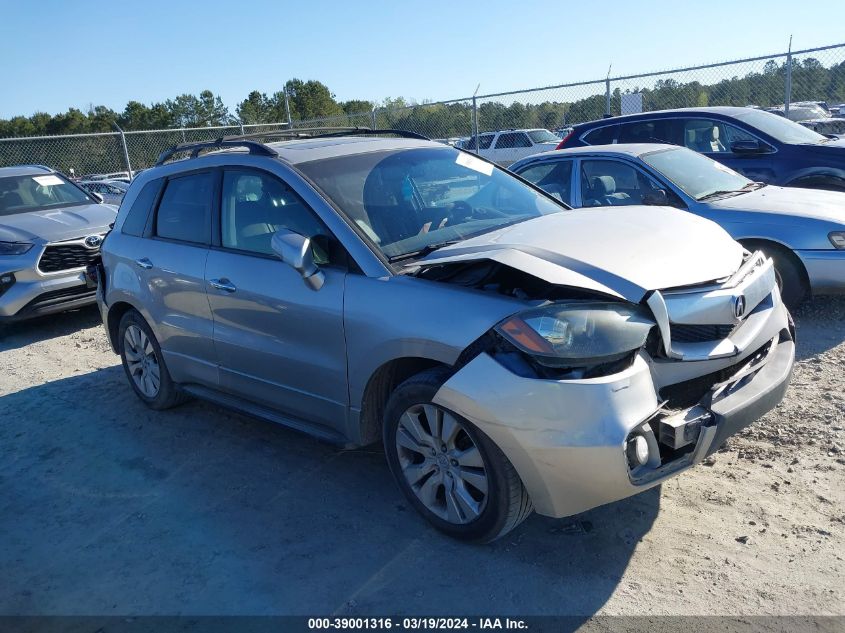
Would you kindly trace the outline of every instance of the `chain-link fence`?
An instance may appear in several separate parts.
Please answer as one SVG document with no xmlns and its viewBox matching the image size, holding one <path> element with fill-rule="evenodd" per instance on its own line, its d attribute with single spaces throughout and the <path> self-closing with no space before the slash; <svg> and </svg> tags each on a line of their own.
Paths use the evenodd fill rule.
<svg viewBox="0 0 845 633">
<path fill-rule="evenodd" d="M 379 108 L 366 112 L 282 123 L 87 134 L 0 139 L 0 166 L 40 163 L 77 176 L 142 169 L 151 166 L 162 151 L 182 142 L 210 140 L 228 135 L 255 134 L 290 128 L 351 127 L 391 128 L 416 132 L 434 139 L 454 143 L 480 133 L 508 129 L 543 128 L 563 134 L 568 126 L 608 116 L 661 109 L 724 105 L 766 107 L 794 119 L 815 115 L 828 116 L 817 107 L 802 102 L 823 102 L 834 110 L 845 101 L 845 43 L 815 48 L 638 75 L 617 76 L 532 89 L 485 95 L 398 108 Z M 840 116 L 845 117 L 845 105 Z"/>
</svg>

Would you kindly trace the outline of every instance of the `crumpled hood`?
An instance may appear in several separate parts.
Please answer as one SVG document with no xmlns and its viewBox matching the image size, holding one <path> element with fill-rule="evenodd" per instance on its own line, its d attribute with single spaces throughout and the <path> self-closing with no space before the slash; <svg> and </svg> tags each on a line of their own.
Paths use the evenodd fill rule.
<svg viewBox="0 0 845 633">
<path fill-rule="evenodd" d="M 488 259 L 516 268 L 553 284 L 583 288 L 639 302 L 649 290 L 662 289 L 705 283 L 730 276 L 741 266 L 743 248 L 715 223 L 679 210 L 652 206 L 627 206 L 612 208 L 594 208 L 561 212 L 536 218 L 439 249 L 413 265 L 420 265 Z"/>
<path fill-rule="evenodd" d="M 117 208 L 111 205 L 100 204 L 74 206 L 64 209 L 52 209 L 4 216 L 0 214 L 0 241 L 48 242 L 83 237 L 95 233 L 101 233 L 107 230 L 109 225 L 114 222 L 117 214 Z"/>
<path fill-rule="evenodd" d="M 713 208 L 738 211 L 763 212 L 773 214 L 805 217 L 845 224 L 845 193 L 830 191 L 792 187 L 781 187 L 769 185 L 753 191 L 709 202 Z"/>
</svg>

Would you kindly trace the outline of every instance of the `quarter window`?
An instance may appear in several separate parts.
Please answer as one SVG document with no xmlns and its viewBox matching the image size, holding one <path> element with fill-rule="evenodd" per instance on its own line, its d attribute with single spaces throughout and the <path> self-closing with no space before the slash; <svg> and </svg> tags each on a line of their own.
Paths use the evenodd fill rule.
<svg viewBox="0 0 845 633">
<path fill-rule="evenodd" d="M 586 133 L 583 138 L 584 142 L 590 145 L 596 145 L 611 144 L 615 142 L 616 131 L 619 126 L 613 125 L 596 128 Z"/>
<path fill-rule="evenodd" d="M 211 209 L 213 185 L 213 177 L 211 172 L 203 172 L 171 179 L 168 181 L 158 209 L 156 221 L 156 235 L 163 238 L 202 244 L 209 244 L 211 231 Z"/>
<path fill-rule="evenodd" d="M 146 224 L 150 213 L 161 186 L 161 180 L 156 180 L 146 183 L 128 211 L 127 216 L 122 226 L 122 233 L 139 237 L 143 235 Z"/>
</svg>

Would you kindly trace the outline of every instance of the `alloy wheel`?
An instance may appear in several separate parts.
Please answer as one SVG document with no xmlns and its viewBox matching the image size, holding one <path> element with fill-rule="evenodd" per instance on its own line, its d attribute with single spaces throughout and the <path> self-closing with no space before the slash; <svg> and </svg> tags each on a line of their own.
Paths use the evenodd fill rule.
<svg viewBox="0 0 845 633">
<path fill-rule="evenodd" d="M 161 382 L 161 370 L 154 346 L 148 336 L 139 326 L 132 324 L 126 328 L 124 336 L 124 353 L 130 375 L 139 391 L 145 396 L 152 399 L 156 397 L 159 391 Z"/>
<path fill-rule="evenodd" d="M 486 507 L 488 495 L 488 476 L 482 455 L 478 447 L 461 422 L 451 413 L 433 404 L 418 404 L 409 408 L 400 418 L 396 435 L 396 447 L 403 476 L 421 503 L 430 511 L 443 520 L 456 524 L 466 524 L 478 518 Z"/>
</svg>

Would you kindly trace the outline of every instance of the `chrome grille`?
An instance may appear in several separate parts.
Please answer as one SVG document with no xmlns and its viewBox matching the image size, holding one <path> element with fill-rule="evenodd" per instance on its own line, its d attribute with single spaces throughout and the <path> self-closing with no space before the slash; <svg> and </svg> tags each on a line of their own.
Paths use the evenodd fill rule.
<svg viewBox="0 0 845 633">
<path fill-rule="evenodd" d="M 53 244 L 47 246 L 39 261 L 38 268 L 42 273 L 49 273 L 86 267 L 97 259 L 100 254 L 100 247 L 90 248 L 78 243 L 72 244 Z"/>
</svg>

